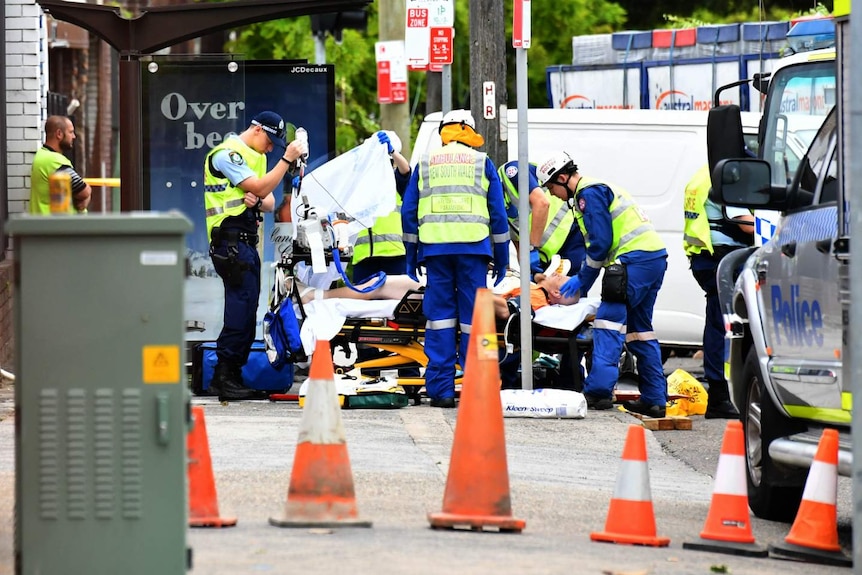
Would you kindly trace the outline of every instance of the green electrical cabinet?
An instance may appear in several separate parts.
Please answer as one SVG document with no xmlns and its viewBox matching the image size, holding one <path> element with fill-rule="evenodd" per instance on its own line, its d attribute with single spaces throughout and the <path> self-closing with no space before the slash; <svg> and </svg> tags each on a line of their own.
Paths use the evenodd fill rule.
<svg viewBox="0 0 862 575">
<path fill-rule="evenodd" d="M 16 512 L 15 539 L 16 573 L 23 575 L 169 575 L 185 573 L 190 559 L 187 548 L 186 435 L 188 430 L 189 398 L 184 376 L 183 289 L 186 265 L 185 236 L 192 226 L 180 213 L 138 213 L 82 216 L 12 217 L 6 230 L 12 237 L 17 270 L 14 292 L 18 383 L 15 387 L 16 427 Z"/>
</svg>

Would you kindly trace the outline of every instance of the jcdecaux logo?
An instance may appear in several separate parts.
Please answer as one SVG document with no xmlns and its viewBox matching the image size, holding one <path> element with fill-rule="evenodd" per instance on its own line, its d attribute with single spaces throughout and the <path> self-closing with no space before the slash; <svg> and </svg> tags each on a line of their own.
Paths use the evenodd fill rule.
<svg viewBox="0 0 862 575">
<path fill-rule="evenodd" d="M 791 346 L 822 347 L 823 343 L 823 320 L 820 304 L 816 298 L 810 301 L 800 298 L 800 288 L 798 284 L 790 284 L 789 297 L 785 296 L 780 286 L 772 286 L 771 293 L 771 304 L 773 316 L 774 332 L 777 344 L 786 344 Z"/>
</svg>

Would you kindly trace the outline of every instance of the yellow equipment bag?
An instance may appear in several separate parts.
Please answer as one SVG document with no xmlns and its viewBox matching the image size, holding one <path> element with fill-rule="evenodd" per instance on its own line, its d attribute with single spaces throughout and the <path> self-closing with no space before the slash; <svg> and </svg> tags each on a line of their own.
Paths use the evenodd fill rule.
<svg viewBox="0 0 862 575">
<path fill-rule="evenodd" d="M 673 399 L 667 402 L 666 415 L 673 416 L 703 415 L 706 411 L 708 395 L 702 384 L 689 373 L 681 369 L 677 369 L 667 379 L 669 396 L 679 395 L 686 397 L 681 399 Z"/>
</svg>

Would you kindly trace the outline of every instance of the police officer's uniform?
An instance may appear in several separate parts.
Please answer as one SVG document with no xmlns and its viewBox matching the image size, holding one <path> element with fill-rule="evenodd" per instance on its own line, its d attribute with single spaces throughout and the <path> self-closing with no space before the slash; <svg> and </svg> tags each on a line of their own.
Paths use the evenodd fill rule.
<svg viewBox="0 0 862 575">
<path fill-rule="evenodd" d="M 708 404 L 705 416 L 709 418 L 736 418 L 738 414 L 729 400 L 728 384 L 724 376 L 723 367 L 725 328 L 718 296 L 716 276 L 717 267 L 724 256 L 733 251 L 751 244 L 753 236 L 741 230 L 737 223 L 728 220 L 734 217 L 751 214 L 743 208 L 726 208 L 726 218 L 721 207 L 710 200 L 708 196 L 711 185 L 709 167 L 704 165 L 687 185 L 685 193 L 683 245 L 690 262 L 692 274 L 705 293 L 706 299 L 705 323 L 703 338 L 704 374 L 709 385 Z"/>
<path fill-rule="evenodd" d="M 218 368 L 225 369 L 241 383 L 240 369 L 246 363 L 255 335 L 256 315 L 260 291 L 261 261 L 256 247 L 258 240 L 257 230 L 259 211 L 244 204 L 245 192 L 237 185 L 251 174 L 262 178 L 266 172 L 266 155 L 250 148 L 237 136 L 231 136 L 210 151 L 205 160 L 204 174 L 206 221 L 208 235 L 211 241 L 210 254 L 215 270 L 223 280 L 225 291 L 224 324 L 217 341 Z"/>
</svg>

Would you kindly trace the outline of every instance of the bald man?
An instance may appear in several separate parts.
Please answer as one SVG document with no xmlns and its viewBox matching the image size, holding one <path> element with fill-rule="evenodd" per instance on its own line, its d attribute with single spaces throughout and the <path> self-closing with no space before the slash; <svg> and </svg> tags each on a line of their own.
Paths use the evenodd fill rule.
<svg viewBox="0 0 862 575">
<path fill-rule="evenodd" d="M 63 153 L 72 149 L 76 137 L 74 126 L 67 116 L 49 116 L 45 123 L 46 140 L 44 144 L 35 155 L 31 172 L 31 191 L 29 209 L 30 214 L 47 215 L 51 213 L 50 206 L 49 177 L 56 173 L 67 173 L 71 179 L 72 201 L 70 207 L 70 213 L 86 212 L 91 197 L 91 188 L 73 168 L 71 162 Z"/>
</svg>

